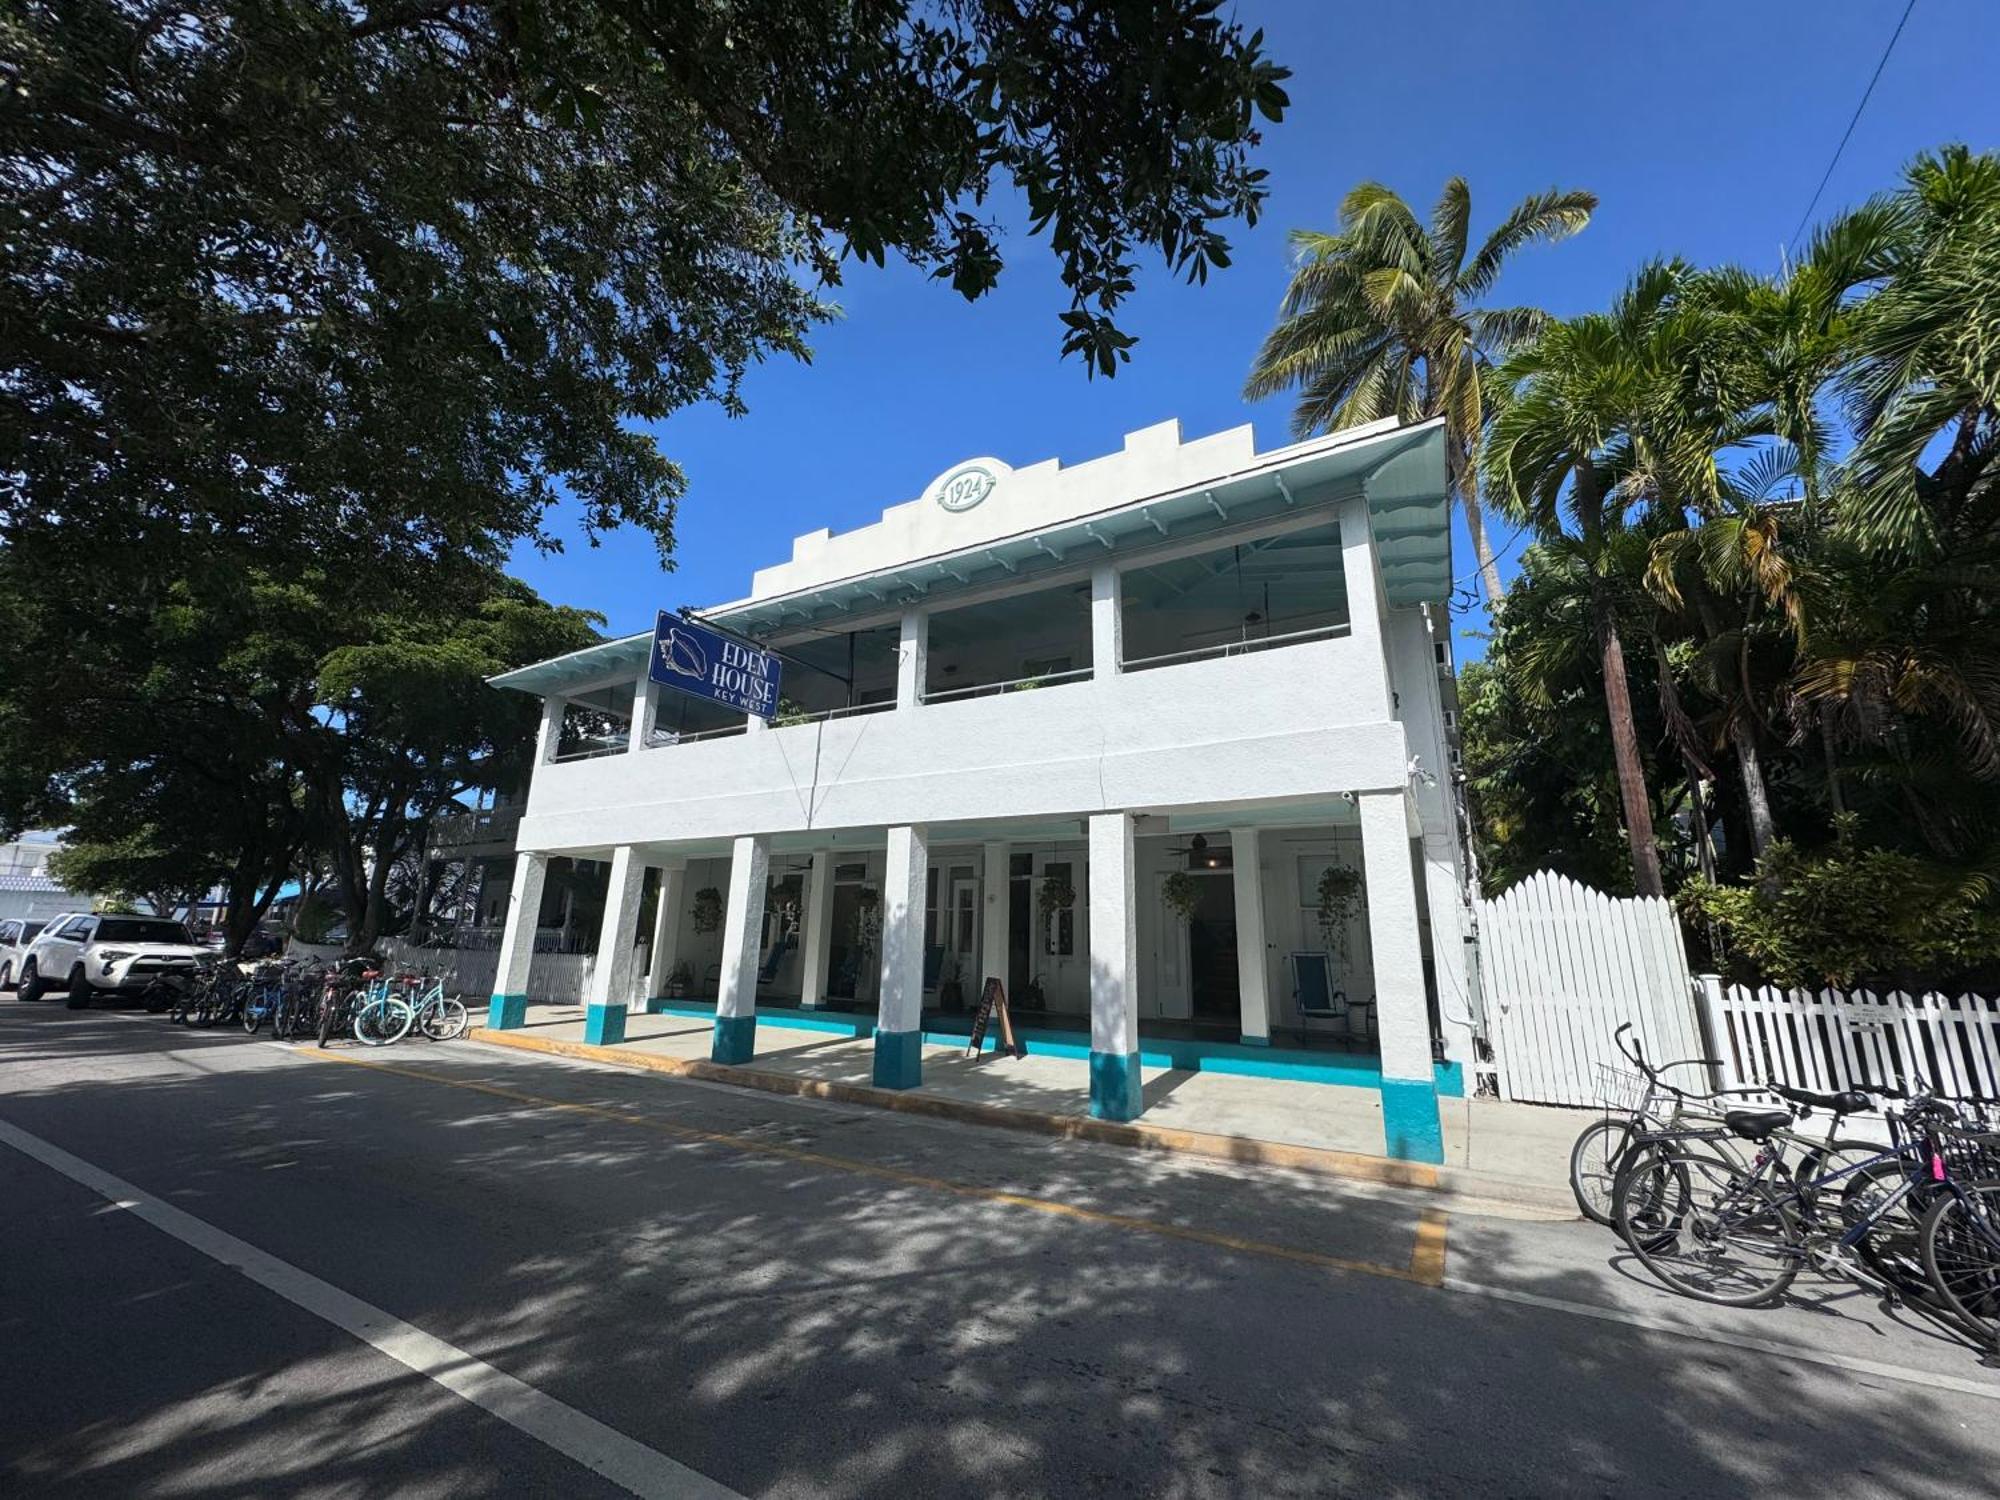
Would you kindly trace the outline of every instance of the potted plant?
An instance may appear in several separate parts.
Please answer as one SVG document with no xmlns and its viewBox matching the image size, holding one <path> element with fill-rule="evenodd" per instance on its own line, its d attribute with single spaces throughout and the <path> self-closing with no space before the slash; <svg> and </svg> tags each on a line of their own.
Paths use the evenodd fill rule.
<svg viewBox="0 0 2000 1500">
<path fill-rule="evenodd" d="M 1339 864 L 1331 864 L 1321 873 L 1316 892 L 1318 925 L 1323 939 L 1330 950 L 1340 953 L 1345 959 L 1347 951 L 1347 926 L 1359 909 L 1363 885 L 1359 873 Z"/>
<path fill-rule="evenodd" d="M 1198 888 L 1194 877 L 1185 871 L 1176 871 L 1169 874 L 1163 882 L 1161 892 L 1164 903 L 1170 913 L 1183 922 L 1190 920 L 1194 914 L 1198 897 Z"/>
<path fill-rule="evenodd" d="M 676 963 L 669 973 L 666 991 L 669 998 L 686 998 L 691 991 L 693 980 L 692 968 L 690 963 L 684 960 Z"/>
<path fill-rule="evenodd" d="M 692 907 L 692 919 L 694 931 L 699 934 L 711 933 L 720 929 L 723 919 L 723 898 L 719 888 L 705 887 L 695 892 Z"/>
</svg>

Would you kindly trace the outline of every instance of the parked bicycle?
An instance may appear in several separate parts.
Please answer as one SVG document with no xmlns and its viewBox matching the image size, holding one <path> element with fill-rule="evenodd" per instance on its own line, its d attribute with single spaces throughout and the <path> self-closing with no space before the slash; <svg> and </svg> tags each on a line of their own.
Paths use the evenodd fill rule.
<svg viewBox="0 0 2000 1500">
<path fill-rule="evenodd" d="M 379 982 L 362 1005 L 354 1023 L 355 1038 L 367 1045 L 387 1045 L 401 1040 L 414 1028 L 433 1041 L 455 1040 L 468 1028 L 469 1016 L 463 1003 L 446 995 L 441 977 L 426 984 L 423 975 L 405 973 Z"/>
<path fill-rule="evenodd" d="M 1646 1132 L 1631 1143 L 1613 1191 L 1613 1223 L 1642 1265 L 1666 1286 L 1683 1295 L 1732 1307 L 1774 1302 L 1809 1268 L 1938 1314 L 1973 1340 L 2000 1353 L 2000 1135 L 1979 1109 L 1919 1092 L 1874 1087 L 1831 1094 L 1773 1086 L 1784 1107 L 1727 1109 L 1716 1122 L 1689 1121 Z M 1797 1127 L 1816 1109 L 1829 1113 L 1835 1124 L 1876 1104 L 1884 1100 L 1889 1144 L 1814 1139 Z"/>
</svg>

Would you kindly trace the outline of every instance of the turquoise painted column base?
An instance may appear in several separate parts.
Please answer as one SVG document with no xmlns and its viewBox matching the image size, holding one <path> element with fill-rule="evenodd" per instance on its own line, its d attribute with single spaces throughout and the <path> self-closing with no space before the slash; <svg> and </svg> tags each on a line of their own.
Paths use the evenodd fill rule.
<svg viewBox="0 0 2000 1500">
<path fill-rule="evenodd" d="M 1089 1060 L 1090 1082 L 1090 1116 L 1115 1122 L 1137 1119 L 1144 1107 L 1140 1058 L 1137 1053 L 1113 1054 L 1092 1050 Z"/>
<path fill-rule="evenodd" d="M 1270 1037 L 1265 1035 L 1240 1034 L 1239 1043 L 1243 1045 L 1266 1047 L 1271 1045 Z"/>
<path fill-rule="evenodd" d="M 716 1016 L 711 1058 L 714 1062 L 735 1065 L 749 1062 L 754 1055 L 756 1018 L 754 1014 L 738 1016 Z"/>
<path fill-rule="evenodd" d="M 1381 1087 L 1387 1155 L 1394 1158 L 1427 1163 L 1442 1163 L 1444 1159 L 1443 1138 L 1435 1084 L 1429 1080 L 1407 1080 L 1384 1077 Z"/>
<path fill-rule="evenodd" d="M 493 994 L 490 1000 L 487 1023 L 488 1029 L 517 1029 L 525 1026 L 526 994 Z"/>
<path fill-rule="evenodd" d="M 877 1030 L 874 1034 L 873 1082 L 876 1087 L 888 1089 L 906 1089 L 919 1086 L 921 1082 L 921 1031 L 891 1032 Z"/>
<path fill-rule="evenodd" d="M 627 1011 L 625 1006 L 591 1004 L 586 1007 L 584 1041 L 592 1045 L 616 1045 L 626 1039 Z"/>
</svg>

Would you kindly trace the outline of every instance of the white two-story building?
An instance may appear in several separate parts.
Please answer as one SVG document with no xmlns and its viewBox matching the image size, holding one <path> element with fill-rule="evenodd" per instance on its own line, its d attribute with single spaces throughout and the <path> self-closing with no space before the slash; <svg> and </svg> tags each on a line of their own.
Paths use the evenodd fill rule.
<svg viewBox="0 0 2000 1500">
<path fill-rule="evenodd" d="M 739 1065 L 756 1056 L 758 1024 L 822 1024 L 839 1015 L 873 1038 L 877 1085 L 918 1086 L 924 1037 L 961 1035 L 988 977 L 1000 979 L 1031 1048 L 1087 1060 L 1092 1113 L 1127 1120 L 1141 1112 L 1140 1058 L 1159 1050 L 1180 1065 L 1379 1086 L 1390 1154 L 1440 1160 L 1438 1093 L 1462 1090 L 1473 1035 L 1445 610 L 1452 573 L 1442 427 L 1377 424 L 1259 454 L 1248 426 L 1186 443 L 1172 422 L 1128 435 L 1121 451 L 1077 465 L 967 462 L 860 530 L 796 537 L 789 559 L 755 573 L 749 598 L 696 613 L 700 622 L 778 653 L 784 677 L 771 724 L 651 682 L 652 632 L 611 641 L 493 679 L 545 700 L 539 759 L 526 802 L 489 1025 L 523 1024 L 550 860 L 609 863 L 586 1034 L 621 1041 L 628 1006 L 713 1010 L 715 1059 Z"/>
</svg>

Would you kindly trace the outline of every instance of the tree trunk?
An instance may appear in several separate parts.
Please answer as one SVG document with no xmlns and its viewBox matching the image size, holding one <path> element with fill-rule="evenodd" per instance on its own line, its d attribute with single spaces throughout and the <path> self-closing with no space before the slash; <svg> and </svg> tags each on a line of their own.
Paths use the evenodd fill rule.
<svg viewBox="0 0 2000 1500">
<path fill-rule="evenodd" d="M 1819 731 L 1825 761 L 1830 810 L 1836 818 L 1846 813 L 1844 793 L 1841 783 L 1841 769 L 1832 730 L 1823 715 L 1819 723 Z"/>
<path fill-rule="evenodd" d="M 1594 622 L 1601 655 L 1606 706 L 1613 745 L 1624 818 L 1632 855 L 1635 891 L 1639 896 L 1662 897 L 1664 890 L 1643 765 L 1640 754 L 1622 649 L 1610 601 L 1600 595 L 1593 603 Z"/>
<path fill-rule="evenodd" d="M 1775 835 L 1775 827 L 1759 753 L 1752 728 L 1737 714 L 1732 719 L 1729 733 L 1743 774 L 1745 799 L 1749 817 L 1753 857 L 1760 862 Z"/>
<path fill-rule="evenodd" d="M 1479 501 L 1477 471 L 1469 459 L 1461 458 L 1454 463 L 1454 480 L 1465 513 L 1468 531 L 1489 612 L 1497 609 L 1504 600 L 1504 592 L 1497 566 L 1497 560 L 1488 538 Z"/>
</svg>

